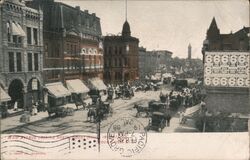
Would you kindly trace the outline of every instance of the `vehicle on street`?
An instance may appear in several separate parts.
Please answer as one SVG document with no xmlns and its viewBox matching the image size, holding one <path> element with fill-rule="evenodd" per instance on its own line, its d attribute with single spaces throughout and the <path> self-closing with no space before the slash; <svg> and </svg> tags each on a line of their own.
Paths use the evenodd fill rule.
<svg viewBox="0 0 250 160">
<path fill-rule="evenodd" d="M 161 132 L 162 132 L 162 131 L 166 126 L 167 119 L 165 114 L 161 112 L 153 112 L 153 113 L 150 120 L 149 119 L 149 123 L 147 127 L 147 130 L 155 130 Z"/>
</svg>

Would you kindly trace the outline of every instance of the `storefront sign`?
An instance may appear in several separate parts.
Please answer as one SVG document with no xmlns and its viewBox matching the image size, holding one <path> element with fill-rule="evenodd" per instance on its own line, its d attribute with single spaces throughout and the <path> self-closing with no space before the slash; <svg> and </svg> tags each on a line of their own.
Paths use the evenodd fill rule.
<svg viewBox="0 0 250 160">
<path fill-rule="evenodd" d="M 249 87 L 249 71 L 250 73 L 249 67 L 249 63 L 250 53 L 246 52 L 206 52 L 205 54 L 204 75 L 205 84 L 206 86 L 227 87 L 245 87 L 243 88 Z"/>
</svg>

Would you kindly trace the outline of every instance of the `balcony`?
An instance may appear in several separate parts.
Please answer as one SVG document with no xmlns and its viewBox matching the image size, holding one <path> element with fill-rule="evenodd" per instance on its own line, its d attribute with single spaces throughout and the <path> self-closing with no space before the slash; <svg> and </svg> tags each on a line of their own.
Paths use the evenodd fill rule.
<svg viewBox="0 0 250 160">
<path fill-rule="evenodd" d="M 8 47 L 21 48 L 23 48 L 23 44 L 21 43 L 14 43 L 8 42 Z"/>
</svg>

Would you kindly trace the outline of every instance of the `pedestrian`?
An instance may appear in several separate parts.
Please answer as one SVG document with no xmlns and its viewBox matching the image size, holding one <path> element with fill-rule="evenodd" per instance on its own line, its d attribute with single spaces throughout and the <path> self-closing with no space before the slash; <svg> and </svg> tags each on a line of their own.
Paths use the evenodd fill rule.
<svg viewBox="0 0 250 160">
<path fill-rule="evenodd" d="M 18 100 L 16 100 L 14 104 L 14 111 L 18 111 Z"/>
<path fill-rule="evenodd" d="M 167 126 L 169 127 L 170 126 L 170 122 L 171 116 L 168 114 L 166 118 L 167 122 Z"/>
<path fill-rule="evenodd" d="M 31 115 L 37 115 L 37 107 L 38 103 L 36 102 L 35 104 L 32 99 L 32 111 Z"/>
<path fill-rule="evenodd" d="M 180 111 L 179 123 L 182 124 L 184 124 L 184 111 Z"/>
</svg>

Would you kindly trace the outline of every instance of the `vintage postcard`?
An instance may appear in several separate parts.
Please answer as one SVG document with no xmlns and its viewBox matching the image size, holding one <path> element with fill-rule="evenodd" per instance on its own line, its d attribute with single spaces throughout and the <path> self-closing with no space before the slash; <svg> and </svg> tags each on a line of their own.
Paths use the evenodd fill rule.
<svg viewBox="0 0 250 160">
<path fill-rule="evenodd" d="M 249 93 L 250 81 L 250 38 L 249 23 L 250 9 L 248 0 L 107 0 L 0 0 L 0 113 L 1 139 L 0 143 L 1 159 L 6 160 L 18 159 L 25 160 L 102 159 L 114 159 L 211 160 L 249 160 L 250 97 Z"/>
</svg>

